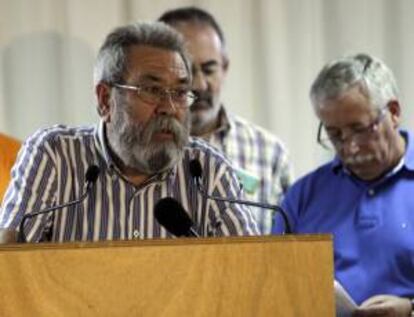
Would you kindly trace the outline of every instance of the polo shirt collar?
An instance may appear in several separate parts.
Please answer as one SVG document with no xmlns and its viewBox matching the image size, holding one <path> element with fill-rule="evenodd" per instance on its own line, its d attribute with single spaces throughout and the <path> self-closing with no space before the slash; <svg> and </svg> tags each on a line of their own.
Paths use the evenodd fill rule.
<svg viewBox="0 0 414 317">
<path fill-rule="evenodd" d="M 406 168 L 410 171 L 414 171 L 414 134 L 411 132 L 407 130 L 400 130 L 400 132 L 405 139 L 406 141 L 406 150 L 404 156 L 404 164 Z"/>
</svg>

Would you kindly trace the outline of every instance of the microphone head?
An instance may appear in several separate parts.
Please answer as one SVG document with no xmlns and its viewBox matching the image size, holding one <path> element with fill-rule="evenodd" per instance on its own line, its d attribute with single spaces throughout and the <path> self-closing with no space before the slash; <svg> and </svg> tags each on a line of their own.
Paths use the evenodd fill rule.
<svg viewBox="0 0 414 317">
<path fill-rule="evenodd" d="M 89 166 L 85 174 L 85 179 L 87 183 L 95 183 L 98 177 L 100 172 L 100 168 L 96 165 L 93 165 Z"/>
<path fill-rule="evenodd" d="M 189 168 L 191 176 L 194 178 L 198 179 L 202 177 L 202 168 L 200 163 L 198 159 L 192 159 L 189 164 Z"/>
<path fill-rule="evenodd" d="M 159 200 L 156 204 L 154 208 L 154 213 L 155 217 L 160 224 L 168 231 L 174 235 L 178 237 L 183 236 L 191 236 L 190 231 L 193 224 L 192 220 L 179 202 L 172 198 L 168 197 Z"/>
</svg>

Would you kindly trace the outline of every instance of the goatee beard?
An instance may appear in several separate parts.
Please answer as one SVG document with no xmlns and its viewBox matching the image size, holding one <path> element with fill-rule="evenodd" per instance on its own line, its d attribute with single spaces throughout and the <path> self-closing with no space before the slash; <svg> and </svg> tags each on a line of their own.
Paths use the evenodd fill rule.
<svg viewBox="0 0 414 317">
<path fill-rule="evenodd" d="M 137 171 L 144 174 L 151 175 L 163 172 L 172 168 L 183 155 L 184 147 L 188 143 L 189 135 L 189 115 L 187 114 L 183 125 L 176 118 L 169 116 L 160 116 L 150 120 L 145 126 L 141 124 L 131 123 L 127 115 L 115 115 L 114 120 L 110 143 L 114 151 L 124 165 Z M 153 141 L 155 133 L 166 132 L 173 134 L 173 140 L 158 142 Z"/>
</svg>

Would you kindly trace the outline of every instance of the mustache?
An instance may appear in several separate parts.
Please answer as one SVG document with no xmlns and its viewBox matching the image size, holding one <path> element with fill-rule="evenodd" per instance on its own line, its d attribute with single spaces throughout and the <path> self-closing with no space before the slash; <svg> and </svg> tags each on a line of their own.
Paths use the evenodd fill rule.
<svg viewBox="0 0 414 317">
<path fill-rule="evenodd" d="M 138 145 L 144 147 L 153 146 L 153 138 L 154 134 L 161 132 L 171 133 L 175 144 L 180 147 L 185 145 L 187 142 L 189 137 L 190 123 L 190 116 L 189 112 L 185 116 L 184 123 L 179 122 L 175 117 L 169 116 L 158 116 L 151 119 L 144 125 L 141 123 L 135 123 L 131 122 L 127 123 L 129 120 L 125 115 L 119 116 L 115 119 L 115 129 L 119 131 L 118 136 L 119 142 L 124 144 L 126 148 L 132 149 Z"/>
<path fill-rule="evenodd" d="M 374 157 L 374 155 L 372 154 L 366 154 L 364 155 L 357 155 L 351 156 L 343 160 L 346 165 L 352 165 L 364 163 L 371 161 Z"/>
<path fill-rule="evenodd" d="M 162 117 L 156 117 L 149 121 L 145 128 L 141 132 L 141 142 L 145 144 L 150 144 L 154 135 L 155 134 L 161 132 L 172 133 L 175 143 L 181 145 L 188 138 L 189 132 L 189 121 L 186 117 L 185 123 L 181 124 L 176 118 L 172 117 L 160 116 Z"/>
<path fill-rule="evenodd" d="M 196 105 L 201 103 L 205 105 L 206 104 L 209 106 L 213 105 L 212 104 L 212 95 L 210 92 L 206 91 L 198 91 L 194 90 L 191 92 L 193 92 L 196 98 L 193 105 L 198 106 Z"/>
<path fill-rule="evenodd" d="M 207 91 L 200 91 L 194 90 L 192 91 L 195 96 L 196 96 L 196 100 L 200 100 L 198 99 L 204 100 L 211 99 L 211 93 Z"/>
</svg>

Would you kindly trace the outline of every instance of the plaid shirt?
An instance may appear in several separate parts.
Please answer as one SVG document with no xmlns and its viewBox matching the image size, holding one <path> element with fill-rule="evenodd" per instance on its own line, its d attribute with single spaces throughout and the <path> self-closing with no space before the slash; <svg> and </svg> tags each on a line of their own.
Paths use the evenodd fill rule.
<svg viewBox="0 0 414 317">
<path fill-rule="evenodd" d="M 233 165 L 236 170 L 240 180 L 243 185 L 247 199 L 254 201 L 272 204 L 279 204 L 284 194 L 293 181 L 293 173 L 288 158 L 288 154 L 286 148 L 278 138 L 265 130 L 246 121 L 239 117 L 228 115 L 223 106 L 220 113 L 220 125 L 218 129 L 206 139 L 211 144 L 223 152 Z M 258 208 L 251 207 L 262 234 L 270 234 L 272 225 L 272 211 Z"/>
<path fill-rule="evenodd" d="M 24 214 L 30 211 L 37 211 L 77 199 L 84 190 L 85 180 L 85 172 L 90 165 L 97 165 L 100 169 L 100 173 L 92 191 L 82 203 L 74 206 L 63 208 L 54 213 L 43 214 L 28 220 L 24 230 L 29 241 L 40 241 L 45 235 L 55 241 L 82 241 L 115 240 L 172 237 L 169 233 L 155 221 L 153 213 L 154 206 L 159 199 L 165 197 L 172 197 L 181 203 L 195 223 L 195 227 L 201 236 L 256 235 L 259 231 L 250 210 L 240 206 L 204 199 L 193 184 L 189 168 L 190 159 L 199 159 L 203 169 L 203 186 L 212 195 L 237 198 L 241 190 L 235 174 L 228 161 L 216 150 L 201 140 L 192 139 L 185 149 L 183 157 L 172 170 L 161 174 L 156 174 L 139 186 L 135 186 L 125 180 L 118 171 L 111 158 L 104 136 L 104 123 L 97 127 L 73 128 L 57 126 L 39 131 L 25 142 L 12 172 L 12 180 L 6 193 L 0 213 L 0 228 L 17 229 Z"/>
</svg>

